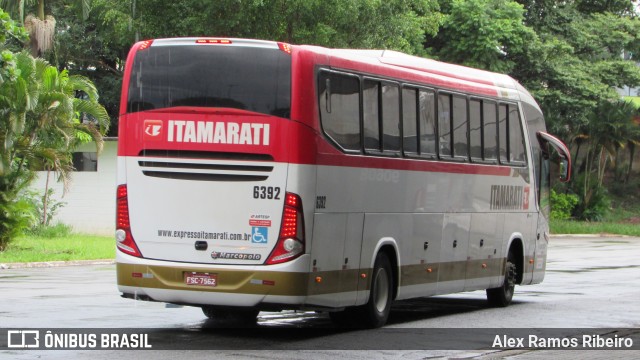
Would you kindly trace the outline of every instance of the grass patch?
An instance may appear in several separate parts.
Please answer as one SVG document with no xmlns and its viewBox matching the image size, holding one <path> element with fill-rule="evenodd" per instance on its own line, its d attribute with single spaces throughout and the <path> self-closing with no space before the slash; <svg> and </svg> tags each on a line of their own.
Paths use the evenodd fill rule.
<svg viewBox="0 0 640 360">
<path fill-rule="evenodd" d="M 552 234 L 611 234 L 635 236 L 640 236 L 640 225 L 631 223 L 624 224 L 612 222 L 589 222 L 566 220 L 552 220 L 550 223 L 550 229 Z"/>
<path fill-rule="evenodd" d="M 625 96 L 625 99 L 635 104 L 637 108 L 640 108 L 640 97 L 636 96 Z"/>
<path fill-rule="evenodd" d="M 80 260 L 113 259 L 115 256 L 115 245 L 113 237 L 107 236 L 100 236 L 81 234 L 66 234 L 66 235 L 55 237 L 36 235 L 28 235 L 22 236 L 10 243 L 5 251 L 0 253 L 0 263 L 25 262 L 66 261 Z"/>
</svg>

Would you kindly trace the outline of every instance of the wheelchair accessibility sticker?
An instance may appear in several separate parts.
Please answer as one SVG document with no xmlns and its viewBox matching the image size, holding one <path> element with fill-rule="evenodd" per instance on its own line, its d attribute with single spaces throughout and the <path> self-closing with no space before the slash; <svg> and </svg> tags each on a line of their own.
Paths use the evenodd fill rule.
<svg viewBox="0 0 640 360">
<path fill-rule="evenodd" d="M 254 243 L 258 243 L 263 244 L 268 242 L 268 227 L 252 227 L 252 237 L 251 242 Z"/>
</svg>

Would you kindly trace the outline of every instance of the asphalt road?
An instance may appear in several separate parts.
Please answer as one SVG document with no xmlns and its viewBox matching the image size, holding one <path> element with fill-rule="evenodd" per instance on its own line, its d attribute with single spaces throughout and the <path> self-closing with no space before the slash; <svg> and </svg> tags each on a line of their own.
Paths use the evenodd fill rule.
<svg viewBox="0 0 640 360">
<path fill-rule="evenodd" d="M 395 304 L 387 326 L 377 330 L 348 330 L 334 328 L 325 314 L 288 312 L 280 313 L 260 313 L 257 327 L 252 329 L 233 329 L 208 321 L 197 307 L 168 307 L 164 304 L 134 301 L 120 298 L 115 285 L 115 269 L 113 265 L 102 265 L 0 270 L 0 328 L 156 328 L 150 332 L 165 343 L 178 342 L 183 349 L 208 348 L 214 342 L 222 349 L 203 350 L 126 352 L 104 351 L 80 351 L 0 350 L 0 358 L 34 359 L 43 356 L 47 358 L 79 358 L 108 359 L 126 354 L 147 358 L 210 358 L 212 354 L 231 359 L 257 358 L 264 359 L 334 358 L 338 354 L 349 359 L 380 358 L 420 359 L 441 357 L 534 359 L 549 356 L 587 358 L 639 358 L 640 351 L 501 350 L 491 349 L 491 341 L 480 335 L 488 330 L 498 332 L 521 328 L 524 333 L 532 329 L 559 328 L 555 332 L 571 335 L 580 329 L 589 328 L 593 335 L 611 332 L 612 328 L 629 328 L 619 336 L 634 336 L 636 347 L 640 341 L 640 238 L 616 237 L 555 237 L 551 240 L 545 281 L 538 285 L 518 287 L 511 307 L 499 309 L 487 307 L 483 291 L 405 301 Z M 425 350 L 419 340 L 424 336 L 436 336 L 438 349 L 453 348 L 464 339 L 469 343 L 469 337 L 478 338 L 465 350 Z"/>
</svg>

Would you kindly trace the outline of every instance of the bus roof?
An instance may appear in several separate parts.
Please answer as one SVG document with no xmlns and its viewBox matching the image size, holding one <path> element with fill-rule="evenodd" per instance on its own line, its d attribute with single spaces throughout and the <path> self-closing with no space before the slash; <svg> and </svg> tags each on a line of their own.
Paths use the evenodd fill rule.
<svg viewBox="0 0 640 360">
<path fill-rule="evenodd" d="M 539 107 L 529 92 L 514 79 L 506 74 L 497 73 L 410 55 L 390 50 L 332 49 L 314 46 L 297 46 L 301 49 L 322 54 L 330 58 L 330 64 L 339 68 L 345 66 L 355 70 L 359 69 L 358 63 L 374 65 L 379 69 L 375 72 L 383 75 L 379 71 L 380 67 L 385 68 L 395 77 L 400 72 L 406 74 L 408 79 L 424 79 L 428 83 L 442 86 L 450 90 L 489 95 L 506 99 L 523 101 L 533 105 L 539 109 Z"/>
<path fill-rule="evenodd" d="M 539 109 L 538 105 L 530 93 L 514 79 L 507 75 L 410 55 L 395 51 L 386 50 L 335 49 L 309 45 L 294 45 L 289 48 L 328 56 L 331 67 L 355 70 L 370 69 L 370 65 L 376 68 L 373 73 L 381 76 L 402 77 L 408 80 L 413 80 L 451 90 L 480 95 L 486 95 L 509 100 L 519 100 L 530 104 Z M 248 39 L 209 37 L 190 37 L 186 38 L 170 38 L 150 40 L 150 46 L 175 46 L 213 44 L 219 44 L 229 46 L 258 47 L 278 49 L 281 43 L 272 41 Z"/>
</svg>

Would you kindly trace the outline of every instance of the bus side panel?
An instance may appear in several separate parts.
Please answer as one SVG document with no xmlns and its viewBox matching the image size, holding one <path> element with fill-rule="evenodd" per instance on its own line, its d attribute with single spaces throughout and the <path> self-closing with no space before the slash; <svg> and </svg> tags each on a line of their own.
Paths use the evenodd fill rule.
<svg viewBox="0 0 640 360">
<path fill-rule="evenodd" d="M 360 269 L 360 255 L 362 236 L 363 213 L 315 213 L 314 218 L 314 231 L 311 251 L 312 257 L 312 276 L 310 276 L 308 304 L 333 307 L 355 306 L 358 288 Z"/>
<path fill-rule="evenodd" d="M 503 234 L 504 241 L 509 242 L 510 239 L 520 239 L 523 246 L 523 260 L 522 258 L 524 272 L 523 275 L 522 284 L 530 284 L 533 274 L 533 266 L 529 261 L 534 259 L 535 243 L 535 236 L 531 232 L 533 222 L 534 218 L 527 213 L 505 213 L 504 231 Z M 509 249 L 509 248 L 504 248 L 504 255 L 506 259 Z M 514 244 L 512 240 L 510 244 Z"/>
<path fill-rule="evenodd" d="M 502 247 L 503 240 L 495 234 L 501 234 L 503 225 L 504 214 L 490 213 L 473 213 L 471 216 L 471 228 L 465 289 L 466 291 L 490 288 L 499 286 L 499 281 L 503 266 Z"/>
<path fill-rule="evenodd" d="M 465 286 L 466 276 L 467 260 L 469 245 L 469 235 L 471 223 L 471 215 L 463 213 L 448 213 L 444 215 L 442 246 L 441 251 L 441 262 L 439 270 L 437 294 L 445 294 L 463 291 Z"/>
<path fill-rule="evenodd" d="M 435 295 L 437 291 L 437 286 L 441 249 L 443 222 L 444 214 L 436 214 L 414 213 L 403 217 L 410 220 L 403 232 L 403 241 L 399 242 L 401 256 L 400 283 L 397 299 L 406 299 L 416 297 Z"/>
</svg>

